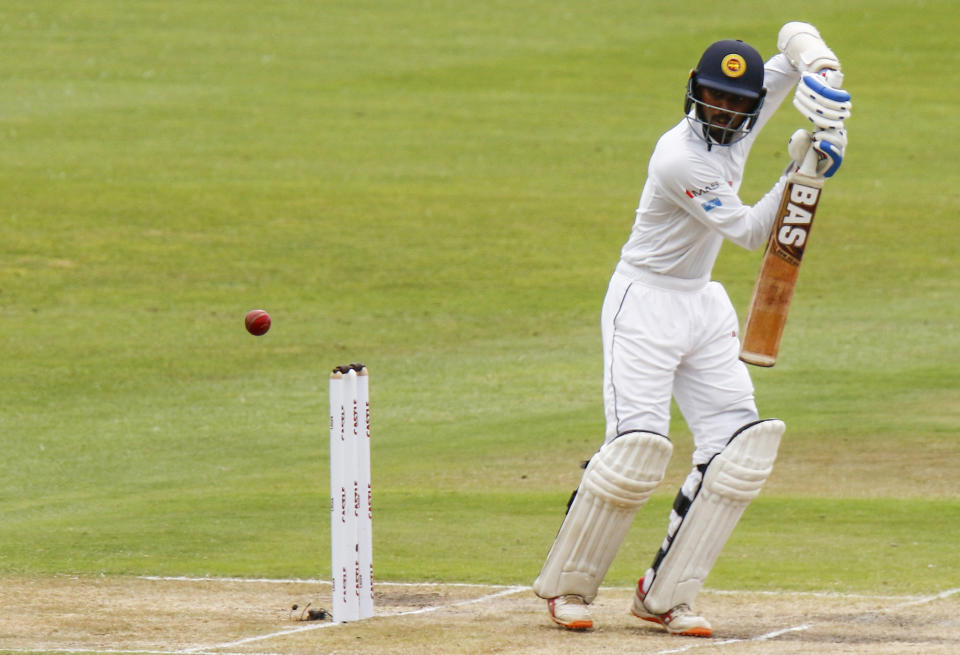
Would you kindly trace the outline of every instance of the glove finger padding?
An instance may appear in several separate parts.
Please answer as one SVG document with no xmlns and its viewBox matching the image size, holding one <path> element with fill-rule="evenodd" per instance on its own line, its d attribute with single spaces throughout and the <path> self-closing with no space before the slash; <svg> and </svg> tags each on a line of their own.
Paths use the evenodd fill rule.
<svg viewBox="0 0 960 655">
<path fill-rule="evenodd" d="M 819 159 L 816 172 L 826 178 L 832 177 L 841 166 L 845 152 L 847 138 L 845 129 L 820 130 L 813 135 L 813 148 L 817 152 Z"/>
<path fill-rule="evenodd" d="M 827 82 L 828 78 L 826 71 L 823 75 L 804 74 L 797 86 L 793 102 L 794 106 L 819 129 L 843 128 L 843 122 L 849 117 L 852 104 L 850 94 L 845 90 L 831 87 Z"/>
</svg>

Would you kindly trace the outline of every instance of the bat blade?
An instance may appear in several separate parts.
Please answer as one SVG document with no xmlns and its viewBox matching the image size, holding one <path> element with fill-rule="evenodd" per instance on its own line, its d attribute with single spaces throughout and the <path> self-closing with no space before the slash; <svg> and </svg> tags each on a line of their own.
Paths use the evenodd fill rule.
<svg viewBox="0 0 960 655">
<path fill-rule="evenodd" d="M 752 365 L 770 367 L 776 363 L 782 337 L 805 249 L 807 244 L 823 186 L 823 179 L 795 172 L 788 176 L 787 182 L 756 281 L 746 319 L 740 354 L 740 360 Z"/>
</svg>

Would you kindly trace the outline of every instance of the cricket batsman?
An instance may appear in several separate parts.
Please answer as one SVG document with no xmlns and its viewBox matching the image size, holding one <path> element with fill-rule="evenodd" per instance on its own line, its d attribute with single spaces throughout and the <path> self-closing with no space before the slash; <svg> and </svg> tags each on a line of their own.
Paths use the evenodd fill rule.
<svg viewBox="0 0 960 655">
<path fill-rule="evenodd" d="M 735 39 L 710 44 L 688 77 L 683 119 L 660 137 L 653 152 L 631 232 L 609 284 L 601 315 L 604 364 L 605 441 L 589 462 L 533 589 L 547 604 L 551 620 L 564 628 L 583 631 L 594 627 L 590 607 L 634 517 L 663 479 L 673 448 L 669 435 L 671 397 L 676 400 L 695 441 L 691 469 L 675 499 L 662 545 L 638 583 L 632 603 L 632 614 L 673 634 L 712 637 L 711 623 L 693 609 L 697 594 L 747 505 L 757 496 L 771 472 L 785 424 L 777 419 L 759 419 L 751 378 L 739 357 L 738 318 L 724 287 L 710 276 L 723 239 L 753 251 L 767 242 L 787 179 L 812 148 L 819 178 L 834 176 L 843 160 L 847 139 L 844 122 L 850 115 L 850 95 L 842 89 L 841 63 L 813 25 L 792 21 L 781 28 L 776 41 L 779 52 L 765 63 L 754 47 Z M 750 150 L 760 130 L 793 90 L 795 107 L 813 124 L 813 131 L 797 130 L 787 145 L 793 164 L 755 205 L 744 204 L 738 196 Z"/>
</svg>

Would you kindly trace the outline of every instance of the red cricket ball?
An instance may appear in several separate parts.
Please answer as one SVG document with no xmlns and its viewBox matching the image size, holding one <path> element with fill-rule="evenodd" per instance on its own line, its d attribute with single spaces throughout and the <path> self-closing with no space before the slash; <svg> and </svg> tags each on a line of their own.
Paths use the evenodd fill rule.
<svg viewBox="0 0 960 655">
<path fill-rule="evenodd" d="M 259 309 L 254 309 L 247 313 L 245 319 L 245 327 L 250 334 L 257 336 L 261 336 L 267 333 L 271 326 L 271 317 L 265 310 Z"/>
</svg>

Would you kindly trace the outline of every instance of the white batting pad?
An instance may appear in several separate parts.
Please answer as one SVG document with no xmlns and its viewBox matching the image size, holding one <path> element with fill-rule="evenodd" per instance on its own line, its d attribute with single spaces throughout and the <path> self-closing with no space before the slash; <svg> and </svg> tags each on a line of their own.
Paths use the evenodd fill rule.
<svg viewBox="0 0 960 655">
<path fill-rule="evenodd" d="M 722 451 L 708 464 L 699 492 L 691 503 L 671 544 L 656 569 L 644 601 L 645 607 L 654 614 L 662 614 L 682 603 L 692 604 L 704 581 L 737 523 L 748 505 L 757 496 L 771 472 L 785 425 L 781 420 L 769 419 L 751 425 L 736 434 Z"/>
<path fill-rule="evenodd" d="M 533 591 L 544 599 L 570 594 L 581 596 L 588 604 L 592 601 L 630 526 L 635 514 L 645 503 L 662 480 L 673 449 L 671 442 L 665 436 L 644 432 L 632 432 L 620 436 L 603 446 L 591 460 L 584 474 L 575 499 L 570 507 L 540 574 L 533 584 Z"/>
</svg>

